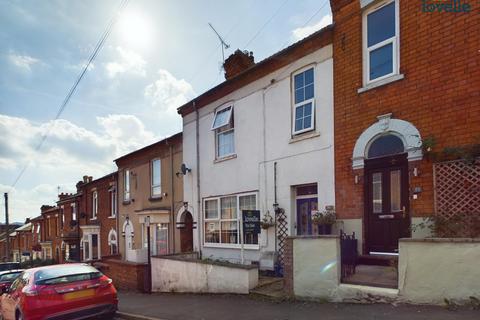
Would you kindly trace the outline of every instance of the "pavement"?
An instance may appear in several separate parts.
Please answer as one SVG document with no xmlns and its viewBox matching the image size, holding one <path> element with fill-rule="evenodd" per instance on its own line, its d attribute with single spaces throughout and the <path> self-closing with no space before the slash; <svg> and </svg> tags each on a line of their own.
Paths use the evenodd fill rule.
<svg viewBox="0 0 480 320">
<path fill-rule="evenodd" d="M 263 319 L 267 320 L 272 319 L 284 320 L 289 319 L 317 319 L 350 320 L 357 319 L 388 320 L 406 319 L 411 320 L 480 320 L 480 311 L 465 307 L 454 311 L 438 306 L 427 306 L 376 304 L 363 305 L 357 304 L 343 304 L 291 301 L 276 301 L 253 295 L 227 295 L 223 294 L 215 295 L 206 294 L 202 295 L 186 294 L 144 294 L 129 292 L 119 292 L 119 314 L 118 319 L 143 320 L 153 319 L 172 320 L 180 319 L 184 320 L 219 319 L 224 320 L 233 319 L 246 320 Z M 126 314 L 139 316 L 129 316 Z"/>
</svg>

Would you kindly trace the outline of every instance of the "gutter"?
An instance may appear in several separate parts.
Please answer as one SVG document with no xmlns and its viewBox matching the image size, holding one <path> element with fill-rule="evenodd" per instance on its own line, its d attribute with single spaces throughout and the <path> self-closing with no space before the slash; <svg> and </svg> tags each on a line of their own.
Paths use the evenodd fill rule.
<svg viewBox="0 0 480 320">
<path fill-rule="evenodd" d="M 201 212 L 201 201 L 200 197 L 201 193 L 200 184 L 200 154 L 199 131 L 199 112 L 194 99 L 192 105 L 195 111 L 196 117 L 196 157 L 197 179 L 197 209 L 198 221 L 197 225 L 198 235 L 198 246 L 199 258 L 202 259 L 202 252 L 201 248 L 202 244 L 201 238 L 202 239 L 201 233 L 203 229 L 203 224 Z"/>
</svg>

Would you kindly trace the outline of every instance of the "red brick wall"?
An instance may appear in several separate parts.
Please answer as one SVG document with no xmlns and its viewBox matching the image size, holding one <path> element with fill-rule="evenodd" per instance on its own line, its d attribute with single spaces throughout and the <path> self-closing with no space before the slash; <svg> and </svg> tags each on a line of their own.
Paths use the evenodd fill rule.
<svg viewBox="0 0 480 320">
<path fill-rule="evenodd" d="M 113 280 L 113 283 L 116 288 L 122 290 L 129 290 L 142 292 L 146 292 L 146 287 L 145 278 L 147 271 L 147 264 L 138 264 L 124 261 L 117 259 L 111 259 L 107 258 L 102 261 L 101 271 Z"/>
<path fill-rule="evenodd" d="M 288 237 L 290 238 L 287 238 L 285 243 L 284 262 L 284 289 L 285 293 L 289 296 L 293 296 L 294 295 L 294 291 L 293 262 L 293 238 Z"/>
<path fill-rule="evenodd" d="M 400 73 L 404 74 L 405 79 L 360 94 L 356 91 L 362 87 L 362 32 L 360 1 L 342 1 L 330 0 L 334 11 L 334 53 L 335 157 L 336 203 L 337 215 L 341 218 L 358 218 L 363 216 L 363 182 L 355 185 L 351 159 L 355 142 L 362 132 L 375 122 L 378 115 L 393 113 L 393 118 L 409 121 L 419 130 L 422 137 L 433 135 L 438 142 L 433 151 L 439 151 L 448 146 L 456 146 L 474 143 L 474 137 L 480 133 L 480 64 L 479 59 L 480 38 L 478 34 L 480 26 L 479 6 L 470 1 L 474 10 L 470 13 L 422 13 L 421 1 L 400 1 Z M 429 215 L 433 213 L 433 191 L 432 164 L 424 159 L 419 165 L 420 177 L 410 176 L 410 187 L 420 186 L 423 190 L 418 200 L 411 200 L 410 212 L 415 216 Z"/>
<path fill-rule="evenodd" d="M 88 215 L 83 219 L 81 219 L 81 225 L 100 225 L 100 244 L 101 256 L 110 256 L 110 248 L 108 244 L 108 234 L 112 228 L 116 230 L 116 218 L 110 218 L 111 214 L 111 201 L 109 189 L 116 183 L 116 174 L 113 174 L 93 181 L 87 184 L 82 187 L 83 196 L 81 209 Z M 93 209 L 93 190 L 97 191 L 98 208 L 97 217 L 95 220 L 91 220 Z M 118 239 L 118 232 L 117 234 L 117 241 Z"/>
</svg>

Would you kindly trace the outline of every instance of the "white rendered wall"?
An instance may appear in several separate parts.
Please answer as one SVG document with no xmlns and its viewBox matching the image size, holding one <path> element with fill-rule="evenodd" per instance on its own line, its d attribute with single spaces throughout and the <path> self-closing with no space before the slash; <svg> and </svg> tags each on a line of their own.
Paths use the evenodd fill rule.
<svg viewBox="0 0 480 320">
<path fill-rule="evenodd" d="M 199 171 L 201 180 L 200 187 L 202 200 L 212 196 L 219 196 L 253 191 L 257 192 L 257 203 L 263 217 L 268 209 L 273 216 L 274 190 L 274 163 L 277 162 L 277 202 L 286 212 L 289 225 L 289 235 L 296 235 L 296 222 L 295 203 L 292 186 L 310 183 L 318 183 L 319 209 L 335 204 L 334 187 L 333 112 L 333 70 L 332 47 L 329 45 L 269 75 L 246 86 L 199 110 L 200 120 L 200 171 L 196 166 L 196 136 L 195 112 L 183 118 L 183 151 L 184 162 L 193 170 L 184 177 L 184 198 L 188 203 L 198 227 L 195 231 L 194 242 L 195 251 L 203 240 L 202 204 L 198 205 L 196 179 Z M 314 67 L 315 75 L 315 131 L 302 136 L 309 138 L 298 141 L 292 140 L 292 117 L 293 113 L 291 87 L 291 76 L 293 72 L 310 65 Z M 215 109 L 233 101 L 235 125 L 235 146 L 236 158 L 220 162 L 215 161 L 215 134 L 211 129 Z M 261 234 L 258 248 L 251 248 L 245 252 L 246 259 L 256 261 L 265 257 L 273 259 L 271 253 L 275 250 L 274 230 L 271 228 Z M 240 250 L 234 246 L 220 248 L 207 246 L 202 246 L 202 257 L 240 261 Z"/>
</svg>

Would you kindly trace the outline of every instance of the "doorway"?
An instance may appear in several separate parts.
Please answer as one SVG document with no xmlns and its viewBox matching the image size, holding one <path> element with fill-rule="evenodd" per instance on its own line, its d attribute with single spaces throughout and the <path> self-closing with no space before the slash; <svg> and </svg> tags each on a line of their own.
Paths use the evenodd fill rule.
<svg viewBox="0 0 480 320">
<path fill-rule="evenodd" d="M 314 232 L 314 228 L 312 222 L 312 212 L 316 212 L 318 210 L 318 206 L 317 185 L 315 184 L 309 185 L 296 187 L 296 199 L 297 231 L 297 235 L 312 235 Z"/>
<path fill-rule="evenodd" d="M 180 229 L 181 252 L 192 252 L 193 250 L 193 218 L 190 212 L 188 211 L 183 212 L 184 218 L 184 223 L 183 228 Z"/>
<path fill-rule="evenodd" d="M 367 160 L 365 162 L 365 216 L 366 238 L 366 254 L 398 254 L 398 239 L 406 237 L 410 237 L 410 218 L 408 213 L 409 203 L 409 186 L 407 153 L 398 155 L 381 157 Z"/>
<path fill-rule="evenodd" d="M 130 261 L 134 260 L 133 243 L 132 235 L 133 231 L 133 227 L 130 222 L 131 221 L 127 221 L 124 227 L 125 240 L 125 244 L 126 260 Z"/>
</svg>

